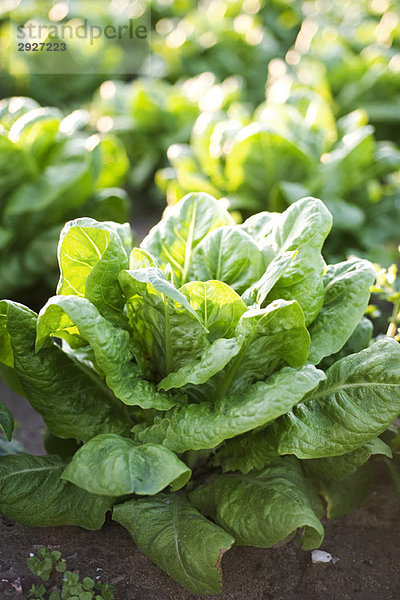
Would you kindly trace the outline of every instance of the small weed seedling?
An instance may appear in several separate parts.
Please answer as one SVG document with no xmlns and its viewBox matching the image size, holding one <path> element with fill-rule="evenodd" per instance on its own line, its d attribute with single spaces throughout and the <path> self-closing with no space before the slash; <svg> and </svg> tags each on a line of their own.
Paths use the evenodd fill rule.
<svg viewBox="0 0 400 600">
<path fill-rule="evenodd" d="M 38 586 L 32 585 L 28 598 L 31 600 L 114 600 L 114 588 L 110 584 L 97 582 L 86 576 L 81 582 L 78 573 L 67 570 L 66 565 L 66 561 L 62 557 L 60 551 L 50 551 L 48 548 L 40 547 L 37 553 L 38 556 L 33 555 L 27 560 L 27 564 L 32 573 L 42 579 L 47 585 L 42 584 Z"/>
</svg>

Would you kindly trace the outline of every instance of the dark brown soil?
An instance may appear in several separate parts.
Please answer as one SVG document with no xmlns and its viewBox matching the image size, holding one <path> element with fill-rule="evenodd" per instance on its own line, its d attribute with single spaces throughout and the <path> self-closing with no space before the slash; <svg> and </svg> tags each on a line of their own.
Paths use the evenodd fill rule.
<svg viewBox="0 0 400 600">
<path fill-rule="evenodd" d="M 399 559 L 400 521 L 396 499 L 390 486 L 379 484 L 365 505 L 343 519 L 326 522 L 326 537 L 321 548 L 339 559 L 335 564 L 321 565 L 311 563 L 311 553 L 302 551 L 294 542 L 276 549 L 234 548 L 223 557 L 224 590 L 220 600 L 387 600 L 400 598 L 400 563 Z M 26 600 L 31 584 L 35 582 L 26 565 L 28 554 L 43 545 L 60 550 L 68 560 L 69 569 L 79 569 L 81 576 L 98 577 L 113 584 L 116 589 L 116 600 L 188 600 L 213 598 L 210 596 L 196 596 L 182 589 L 152 563 L 134 544 L 125 530 L 116 524 L 109 521 L 100 532 L 91 532 L 76 528 L 28 528 L 0 519 L 0 600 Z M 27 403 L 8 392 L 0 384 L 0 393 L 16 417 L 23 425 L 16 437 L 23 441 L 30 452 L 42 453 L 40 430 L 41 421 L 32 411 Z"/>
</svg>

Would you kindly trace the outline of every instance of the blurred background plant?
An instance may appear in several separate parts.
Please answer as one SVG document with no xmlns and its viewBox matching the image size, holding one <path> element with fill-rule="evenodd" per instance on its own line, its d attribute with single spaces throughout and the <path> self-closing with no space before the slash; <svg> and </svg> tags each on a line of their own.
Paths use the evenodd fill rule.
<svg viewBox="0 0 400 600">
<path fill-rule="evenodd" d="M 225 109 L 240 98 L 242 89 L 239 78 L 233 76 L 219 84 L 215 84 L 215 76 L 208 71 L 196 77 L 190 78 L 182 83 L 172 84 L 159 79 L 138 78 L 131 83 L 105 81 L 96 93 L 90 106 L 90 123 L 100 133 L 111 131 L 121 139 L 127 152 L 130 162 L 127 184 L 132 193 L 142 191 L 148 198 L 161 200 L 161 196 L 152 185 L 155 170 L 166 163 L 166 152 L 170 144 L 180 142 L 188 142 L 193 124 L 201 112 L 209 107 Z"/>
<path fill-rule="evenodd" d="M 96 88 L 108 77 L 112 76 L 118 79 L 131 78 L 133 73 L 149 72 L 150 47 L 147 41 L 142 41 L 140 45 L 135 47 L 135 58 L 133 62 L 131 40 L 126 30 L 114 39 L 101 36 L 89 43 L 87 39 L 74 36 L 68 38 L 68 58 L 65 62 L 65 66 L 74 65 L 74 71 L 56 72 L 61 62 L 57 62 L 58 56 L 51 52 L 19 53 L 15 60 L 13 72 L 7 67 L 10 63 L 9 57 L 17 42 L 17 27 L 30 22 L 80 26 L 86 18 L 89 25 L 123 27 L 130 18 L 147 13 L 150 21 L 151 0 L 114 0 L 110 2 L 101 0 L 57 0 L 50 2 L 43 0 L 4 0 L 0 7 L 0 88 L 2 96 L 22 95 L 31 97 L 43 104 L 49 104 L 64 107 L 80 107 L 82 102 L 89 101 Z M 49 41 L 49 37 L 42 41 Z"/>
<path fill-rule="evenodd" d="M 398 276 L 398 269 L 397 264 L 391 264 L 388 268 L 384 268 L 377 264 L 375 266 L 377 274 L 375 283 L 371 289 L 372 295 L 372 301 L 366 313 L 380 325 L 376 328 L 381 331 L 384 330 L 385 324 L 383 320 L 386 314 L 391 314 L 387 317 L 386 328 L 386 335 L 400 341 L 400 279 Z"/>
<path fill-rule="evenodd" d="M 282 96 L 279 89 L 282 79 L 278 78 L 269 89 L 266 100 L 252 113 L 234 104 L 225 111 L 202 112 L 192 129 L 190 145 L 174 144 L 168 149 L 169 167 L 157 173 L 156 181 L 167 196 L 167 201 L 172 204 L 190 191 L 201 190 L 224 198 L 230 210 L 239 210 L 243 216 L 262 210 L 282 211 L 291 203 L 304 196 L 313 195 L 323 199 L 334 217 L 334 234 L 326 247 L 329 258 L 339 259 L 354 253 L 369 256 L 372 260 L 386 264 L 393 259 L 400 215 L 400 152 L 393 142 L 376 140 L 373 127 L 368 124 L 367 112 L 359 109 L 336 120 L 331 102 L 316 91 L 294 82 L 289 93 Z M 270 70 L 285 70 L 285 65 L 281 61 L 270 63 Z"/>
<path fill-rule="evenodd" d="M 152 50 L 156 58 L 158 72 L 171 81 L 176 81 L 183 77 L 194 76 L 206 71 L 212 71 L 220 82 L 234 73 L 242 79 L 245 92 L 245 99 L 254 104 L 261 102 L 264 95 L 268 63 L 273 57 L 283 57 L 294 42 L 301 26 L 302 14 L 300 1 L 274 0 L 202 0 L 198 2 L 193 0 L 155 0 L 155 32 L 152 39 Z"/>
<path fill-rule="evenodd" d="M 398 0 L 360 0 L 356 2 L 347 0 L 339 0 L 333 3 L 328 0 L 305 1 L 302 6 L 304 18 L 301 29 L 294 46 L 286 57 L 292 70 L 302 82 L 317 89 L 329 88 L 334 99 L 336 112 L 340 116 L 361 107 L 367 111 L 370 122 L 375 126 L 378 139 L 389 138 L 399 140 L 400 128 L 400 16 Z"/>
<path fill-rule="evenodd" d="M 89 116 L 86 112 L 77 110 L 68 115 L 55 108 L 42 107 L 33 99 L 19 97 L 0 101 L 0 268 L 1 296 L 19 299 L 25 295 L 31 304 L 44 295 L 46 289 L 55 289 L 57 261 L 56 256 L 57 241 L 63 224 L 66 220 L 88 214 L 101 220 L 112 219 L 124 223 L 129 217 L 129 204 L 126 192 L 117 187 L 124 179 L 129 164 L 122 144 L 113 134 L 89 135 L 84 129 Z"/>
</svg>

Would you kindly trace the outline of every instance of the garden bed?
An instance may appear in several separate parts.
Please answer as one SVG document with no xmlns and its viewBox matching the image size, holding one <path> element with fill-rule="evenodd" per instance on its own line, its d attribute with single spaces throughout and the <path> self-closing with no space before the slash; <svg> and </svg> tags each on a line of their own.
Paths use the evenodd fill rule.
<svg viewBox="0 0 400 600">
<path fill-rule="evenodd" d="M 223 558 L 224 590 L 220 600 L 321 600 L 355 600 L 398 599 L 400 583 L 397 555 L 400 536 L 400 518 L 396 498 L 390 485 L 381 480 L 376 486 L 367 503 L 344 518 L 324 522 L 327 534 L 321 548 L 339 559 L 335 564 L 313 564 L 310 552 L 303 552 L 295 542 L 276 549 L 234 548 Z M 135 545 L 126 531 L 115 523 L 108 522 L 100 532 L 91 532 L 75 527 L 37 528 L 25 527 L 2 519 L 0 523 L 0 600 L 24 600 L 34 579 L 25 564 L 29 553 L 44 545 L 61 551 L 67 559 L 69 567 L 79 569 L 82 576 L 98 577 L 115 585 L 115 600 L 188 600 L 212 598 L 214 596 L 197 596 L 183 589 L 154 565 Z M 26 402 L 1 386 L 1 394 L 21 425 L 16 435 L 31 453 L 42 453 L 39 417 Z"/>
</svg>

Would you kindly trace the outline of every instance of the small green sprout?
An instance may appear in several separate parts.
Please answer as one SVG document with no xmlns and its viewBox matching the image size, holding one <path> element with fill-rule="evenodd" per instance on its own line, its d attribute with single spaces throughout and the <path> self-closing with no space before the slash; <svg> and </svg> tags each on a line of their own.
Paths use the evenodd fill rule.
<svg viewBox="0 0 400 600">
<path fill-rule="evenodd" d="M 39 586 L 32 585 L 28 597 L 29 600 L 45 600 L 45 596 L 46 590 L 45 586 L 42 584 Z"/>
<path fill-rule="evenodd" d="M 38 549 L 37 556 L 31 555 L 27 561 L 28 566 L 33 574 L 41 578 L 47 584 L 38 586 L 33 585 L 29 594 L 29 600 L 114 600 L 114 588 L 110 584 L 98 582 L 89 577 L 84 578 L 80 581 L 79 573 L 70 571 L 66 569 L 66 561 L 61 556 L 60 551 L 51 551 L 47 548 L 43 547 Z M 57 580 L 57 575 L 62 576 L 62 580 Z"/>
<path fill-rule="evenodd" d="M 56 550 L 51 551 L 45 547 L 41 547 L 37 552 L 38 556 L 33 555 L 27 560 L 27 564 L 32 573 L 36 575 L 46 582 L 49 581 L 51 574 L 55 571 L 58 573 L 63 573 L 66 569 L 66 564 L 65 560 L 61 558 L 61 553 Z"/>
</svg>

